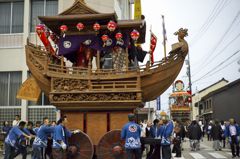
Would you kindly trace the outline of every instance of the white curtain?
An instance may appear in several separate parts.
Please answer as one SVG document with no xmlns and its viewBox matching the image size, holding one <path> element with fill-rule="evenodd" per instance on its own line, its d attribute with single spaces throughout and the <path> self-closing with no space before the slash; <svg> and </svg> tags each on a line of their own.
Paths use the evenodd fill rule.
<svg viewBox="0 0 240 159">
<path fill-rule="evenodd" d="M 10 33 L 10 23 L 11 17 L 10 19 L 11 15 L 11 3 L 6 3 L 0 2 L 0 20 L 1 18 L 0 27 L 0 34 L 9 33 Z"/>
<path fill-rule="evenodd" d="M 0 91 L 1 89 L 0 94 L 0 106 L 4 106 L 8 105 L 8 76 L 10 75 L 6 72 L 0 72 Z"/>
<path fill-rule="evenodd" d="M 23 23 L 24 7 L 24 2 L 14 2 L 13 4 L 13 8 L 12 12 L 13 16 L 12 23 L 12 33 L 22 33 L 23 31 Z"/>
<path fill-rule="evenodd" d="M 10 83 L 9 98 L 9 105 L 12 106 L 20 106 L 21 104 L 21 100 L 17 99 L 16 96 L 19 89 L 22 83 L 22 73 L 20 72 L 10 72 Z"/>
<path fill-rule="evenodd" d="M 43 16 L 44 14 L 44 1 L 42 0 L 32 0 L 31 3 L 31 32 L 35 32 L 35 26 L 40 23 L 39 18 L 38 20 L 38 16 Z"/>
<path fill-rule="evenodd" d="M 58 13 L 58 1 L 56 0 L 47 0 L 46 3 L 46 10 L 45 15 L 47 16 L 51 16 L 59 14 Z"/>
<path fill-rule="evenodd" d="M 39 18 L 38 20 L 38 16 L 48 15 L 46 16 L 56 15 L 58 12 L 58 1 L 56 0 L 32 0 L 31 3 L 31 32 L 34 32 L 35 30 L 35 26 L 40 23 Z M 44 7 L 45 9 L 45 14 L 44 11 Z M 44 5 L 45 3 L 45 7 Z"/>
</svg>

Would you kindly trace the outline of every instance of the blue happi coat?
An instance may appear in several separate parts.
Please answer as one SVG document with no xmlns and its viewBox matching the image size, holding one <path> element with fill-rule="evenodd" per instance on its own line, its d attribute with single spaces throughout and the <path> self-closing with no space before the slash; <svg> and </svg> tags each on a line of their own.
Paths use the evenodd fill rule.
<svg viewBox="0 0 240 159">
<path fill-rule="evenodd" d="M 126 123 L 122 129 L 121 134 L 121 139 L 124 139 L 125 141 L 125 148 L 128 149 L 137 149 L 141 147 L 140 137 L 141 133 L 141 129 L 139 125 L 134 122 L 128 122 L 127 125 Z"/>
</svg>

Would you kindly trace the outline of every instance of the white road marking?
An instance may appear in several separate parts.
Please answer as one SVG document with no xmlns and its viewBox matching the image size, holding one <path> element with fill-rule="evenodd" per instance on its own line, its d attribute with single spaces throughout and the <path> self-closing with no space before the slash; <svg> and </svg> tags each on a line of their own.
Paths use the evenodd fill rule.
<svg viewBox="0 0 240 159">
<path fill-rule="evenodd" d="M 198 153 L 188 153 L 195 159 L 205 159 L 205 157 Z"/>
<path fill-rule="evenodd" d="M 207 153 L 209 154 L 215 158 L 219 159 L 223 159 L 228 158 L 218 153 L 214 152 L 211 153 Z"/>
</svg>

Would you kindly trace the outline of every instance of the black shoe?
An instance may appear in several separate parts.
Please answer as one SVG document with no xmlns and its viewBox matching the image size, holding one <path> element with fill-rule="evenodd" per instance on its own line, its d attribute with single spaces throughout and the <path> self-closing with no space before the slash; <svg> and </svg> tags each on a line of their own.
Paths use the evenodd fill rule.
<svg viewBox="0 0 240 159">
<path fill-rule="evenodd" d="M 232 158 L 235 158 L 236 156 L 237 155 L 233 155 Z"/>
</svg>

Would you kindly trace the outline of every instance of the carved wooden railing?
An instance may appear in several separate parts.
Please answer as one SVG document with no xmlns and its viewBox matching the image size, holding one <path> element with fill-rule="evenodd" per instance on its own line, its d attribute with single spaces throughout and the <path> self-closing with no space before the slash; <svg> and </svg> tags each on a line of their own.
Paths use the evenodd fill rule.
<svg viewBox="0 0 240 159">
<path fill-rule="evenodd" d="M 87 68 L 79 67 L 72 67 L 64 66 L 58 62 L 58 64 L 54 64 L 57 62 L 52 62 L 51 56 L 49 56 L 50 54 L 38 47 L 32 44 L 28 44 L 28 46 L 32 49 L 33 49 L 31 58 L 35 64 L 34 65 L 42 70 L 44 69 L 48 76 L 55 76 L 60 77 L 62 76 L 80 78 L 87 79 L 90 75 L 92 79 L 93 78 L 110 78 L 115 77 L 117 78 L 122 77 L 122 78 L 134 76 L 136 77 L 137 74 L 144 75 L 144 74 L 148 74 L 157 69 L 160 67 L 163 69 L 169 66 L 168 64 L 173 64 L 177 59 L 178 61 L 181 57 L 185 57 L 180 53 L 181 54 L 174 53 L 164 58 L 160 61 L 156 61 L 152 66 L 148 63 L 145 65 L 140 66 L 137 68 L 131 68 L 119 70 L 111 69 L 102 69 L 92 70 L 91 65 Z M 61 59 L 56 59 L 59 60 Z"/>
</svg>

